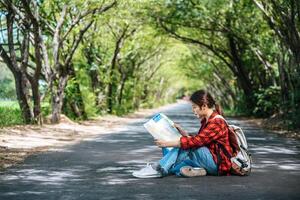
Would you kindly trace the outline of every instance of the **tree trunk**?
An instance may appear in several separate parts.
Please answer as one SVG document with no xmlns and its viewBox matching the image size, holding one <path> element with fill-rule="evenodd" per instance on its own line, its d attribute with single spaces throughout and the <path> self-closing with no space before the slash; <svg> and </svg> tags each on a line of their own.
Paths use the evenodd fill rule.
<svg viewBox="0 0 300 200">
<path fill-rule="evenodd" d="M 263 66 L 263 70 L 265 71 L 266 77 L 266 86 L 274 85 L 276 86 L 277 84 L 275 71 L 273 70 L 272 66 L 268 61 L 261 51 L 259 49 L 255 49 L 251 48 L 252 52 L 256 55 L 259 61 L 260 61 Z"/>
<path fill-rule="evenodd" d="M 288 81 L 286 77 L 286 72 L 284 68 L 284 61 L 282 60 L 280 61 L 278 61 L 278 67 L 280 82 L 281 90 L 281 94 L 282 102 L 285 108 L 287 106 L 289 98 L 289 90 Z"/>
<path fill-rule="evenodd" d="M 28 62 L 29 41 L 29 37 L 28 30 L 24 30 L 24 33 L 21 48 L 21 65 L 19 66 L 17 59 L 17 51 L 14 46 L 16 36 L 14 33 L 14 29 L 15 17 L 14 12 L 9 5 L 7 9 L 8 12 L 6 16 L 7 33 L 8 51 L 6 51 L 0 43 L 0 54 L 4 62 L 13 74 L 14 75 L 16 91 L 18 101 L 22 114 L 24 122 L 27 124 L 34 122 L 33 118 L 33 114 L 30 107 L 29 98 L 29 81 L 26 74 L 26 69 Z"/>
<path fill-rule="evenodd" d="M 123 96 L 123 92 L 124 88 L 127 78 L 126 74 L 124 73 L 123 72 L 121 80 L 121 84 L 118 100 L 118 104 L 121 105 Z"/>
<path fill-rule="evenodd" d="M 31 84 L 33 100 L 34 106 L 33 110 L 34 114 L 34 117 L 36 121 L 38 124 L 42 124 L 41 107 L 40 97 L 39 86 L 38 80 L 34 80 Z"/>
<path fill-rule="evenodd" d="M 67 100 L 71 107 L 73 112 L 77 118 L 87 119 L 87 115 L 85 111 L 84 100 L 83 102 L 82 94 L 81 92 L 79 82 L 78 84 L 74 68 L 71 65 L 70 70 L 70 78 L 76 80 L 72 84 L 72 94 L 67 94 L 67 97 L 72 97 L 70 98 L 65 98 L 65 100 L 66 102 Z"/>
<path fill-rule="evenodd" d="M 15 80 L 15 84 L 17 97 L 18 101 L 22 114 L 23 118 L 25 123 L 28 124 L 32 123 L 34 120 L 33 114 L 29 105 L 29 101 L 28 96 L 29 98 L 28 90 L 26 87 L 27 84 L 28 86 L 28 79 L 21 73 L 16 73 L 15 75 L 14 73 Z"/>
<path fill-rule="evenodd" d="M 59 77 L 57 86 L 52 85 L 51 87 L 52 105 L 52 112 L 51 123 L 58 123 L 60 122 L 60 118 L 63 102 L 64 94 L 64 90 L 68 80 L 68 75 L 63 75 Z"/>
<path fill-rule="evenodd" d="M 109 83 L 108 88 L 107 102 L 108 106 L 108 113 L 112 114 L 110 113 L 112 113 L 113 99 L 113 83 Z"/>
<path fill-rule="evenodd" d="M 156 95 L 156 100 L 158 103 L 161 99 L 163 92 L 163 85 L 165 81 L 163 77 L 161 77 L 159 85 L 159 89 L 158 87 L 155 97 Z"/>
<path fill-rule="evenodd" d="M 91 84 L 94 94 L 95 92 L 96 97 L 95 102 L 96 102 L 96 106 L 99 107 L 101 103 L 101 100 L 99 99 L 101 88 L 102 90 L 102 84 L 98 77 L 99 75 L 99 74 L 98 70 L 90 70 L 89 75 L 91 79 Z"/>
<path fill-rule="evenodd" d="M 247 106 L 250 110 L 255 107 L 254 106 L 253 91 L 253 87 L 249 78 L 249 77 L 246 72 L 241 59 L 238 53 L 238 49 L 235 42 L 233 37 L 230 35 L 228 35 L 228 37 L 230 52 L 232 56 L 232 61 L 237 70 L 236 74 L 237 80 L 245 95 L 246 99 Z"/>
<path fill-rule="evenodd" d="M 126 26 L 122 31 L 121 35 L 118 38 L 115 44 L 115 47 L 113 57 L 111 61 L 111 67 L 109 75 L 110 81 L 108 87 L 108 113 L 112 113 L 113 101 L 113 90 L 115 86 L 114 79 L 113 74 L 114 76 L 114 70 L 116 69 L 119 55 L 121 49 L 126 38 L 126 33 L 128 29 L 128 26 Z"/>
<path fill-rule="evenodd" d="M 219 82 L 220 82 L 225 86 L 226 92 L 227 93 L 231 96 L 232 99 L 236 99 L 236 95 L 235 94 L 225 77 L 222 75 L 221 70 L 214 62 L 210 62 L 213 64 L 214 68 L 214 74 L 217 78 L 218 80 L 219 78 Z"/>
</svg>

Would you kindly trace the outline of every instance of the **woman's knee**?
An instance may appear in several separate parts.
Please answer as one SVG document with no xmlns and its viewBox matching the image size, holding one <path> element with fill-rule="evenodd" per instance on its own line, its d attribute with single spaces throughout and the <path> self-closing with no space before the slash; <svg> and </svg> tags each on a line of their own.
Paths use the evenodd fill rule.
<svg viewBox="0 0 300 200">
<path fill-rule="evenodd" d="M 201 147 L 196 150 L 198 154 L 202 156 L 203 155 L 211 154 L 210 153 L 210 152 L 208 148 L 206 147 Z"/>
</svg>

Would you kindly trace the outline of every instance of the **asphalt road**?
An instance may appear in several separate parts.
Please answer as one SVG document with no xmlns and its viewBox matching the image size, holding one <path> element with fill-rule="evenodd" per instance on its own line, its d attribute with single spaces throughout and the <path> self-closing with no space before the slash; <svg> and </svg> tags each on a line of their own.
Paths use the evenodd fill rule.
<svg viewBox="0 0 300 200">
<path fill-rule="evenodd" d="M 105 134 L 91 140 L 84 141 L 79 144 L 71 146 L 55 152 L 48 152 L 31 156 L 22 164 L 8 169 L 0 174 L 0 200 L 20 199 L 24 200 L 47 199 L 59 200 L 78 199 L 97 199 L 101 200 L 116 199 L 173 199 L 185 199 L 189 200 L 196 199 L 237 199 L 241 200 L 254 199 L 270 199 L 275 200 L 300 199 L 300 141 L 286 138 L 234 119 L 228 119 L 232 123 L 242 127 L 248 139 L 254 162 L 252 174 L 247 177 L 228 176 L 224 177 L 217 177 L 211 176 L 191 178 L 180 178 L 173 176 L 163 178 L 145 179 L 137 179 L 131 176 L 132 171 L 140 168 L 147 162 L 153 162 L 159 159 L 161 155 L 160 149 L 154 145 L 152 137 L 145 130 L 142 125 L 144 120 L 130 124 L 123 130 L 112 134 Z M 192 115 L 190 104 L 178 104 L 163 112 L 176 122 L 180 123 L 188 132 L 197 132 L 200 122 Z"/>
</svg>

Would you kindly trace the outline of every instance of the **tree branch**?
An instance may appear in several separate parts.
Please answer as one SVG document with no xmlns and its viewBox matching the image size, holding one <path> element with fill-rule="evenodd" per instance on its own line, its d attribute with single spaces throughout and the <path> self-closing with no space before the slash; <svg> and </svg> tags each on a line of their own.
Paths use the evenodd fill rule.
<svg viewBox="0 0 300 200">
<path fill-rule="evenodd" d="M 117 1 L 113 1 L 112 3 L 108 5 L 103 7 L 97 8 L 90 10 L 86 10 L 85 12 L 78 14 L 74 20 L 73 19 L 69 28 L 64 35 L 63 34 L 62 40 L 65 40 L 66 38 L 76 25 L 78 25 L 80 21 L 84 19 L 86 17 L 90 15 L 92 15 L 92 16 L 97 13 L 98 14 L 100 14 L 106 11 L 111 8 L 115 5 L 116 5 Z"/>
<path fill-rule="evenodd" d="M 18 65 L 16 59 L 17 58 L 16 55 L 14 47 L 13 30 L 14 16 L 11 10 L 8 10 L 8 13 L 6 17 L 7 23 L 7 31 L 8 45 L 10 57 L 10 59 L 12 63 L 15 68 L 19 66 Z"/>
<path fill-rule="evenodd" d="M 64 21 L 65 19 L 67 7 L 65 4 L 61 12 L 60 18 L 57 24 L 54 32 L 53 41 L 53 52 L 54 66 L 56 66 L 55 68 L 57 67 L 59 60 L 59 50 L 61 41 L 60 36 L 61 29 Z"/>
<path fill-rule="evenodd" d="M 181 40 L 181 41 L 193 44 L 196 44 L 202 47 L 204 47 L 212 52 L 220 59 L 235 73 L 236 73 L 236 71 L 230 63 L 218 52 L 216 48 L 215 48 L 211 45 L 205 43 L 194 39 L 185 37 L 178 34 L 166 27 L 160 19 L 159 18 L 159 22 L 162 28 L 172 36 L 173 38 Z M 232 58 L 228 52 L 225 52 L 228 57 L 232 60 Z M 222 53 L 224 53 L 223 51 Z"/>
</svg>

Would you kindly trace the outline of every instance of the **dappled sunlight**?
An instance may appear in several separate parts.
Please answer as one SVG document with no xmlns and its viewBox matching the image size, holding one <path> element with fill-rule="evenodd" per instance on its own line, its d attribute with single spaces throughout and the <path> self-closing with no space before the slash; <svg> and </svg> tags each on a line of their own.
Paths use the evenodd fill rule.
<svg viewBox="0 0 300 200">
<path fill-rule="evenodd" d="M 268 160 L 263 160 L 265 159 L 259 158 L 261 159 L 253 163 L 253 170 L 256 171 L 264 171 L 272 169 L 275 170 L 275 169 L 279 170 L 296 171 L 300 171 L 300 165 L 299 160 L 290 158 L 291 159 L 284 159 L 274 158 L 272 161 L 269 157 Z"/>
<path fill-rule="evenodd" d="M 135 197 L 137 199 L 145 199 L 150 200 L 155 199 L 154 196 L 153 198 L 151 194 L 136 194 Z"/>
<path fill-rule="evenodd" d="M 79 176 L 72 173 L 74 172 L 70 171 L 48 171 L 31 169 L 27 169 L 25 170 L 21 170 L 17 171 L 17 175 L 9 175 L 5 176 L 5 175 L 0 178 L 3 180 L 16 180 L 18 179 L 24 182 L 39 182 L 40 184 L 49 185 L 58 185 L 62 184 L 62 182 L 67 180 L 69 179 L 73 179 L 78 177 Z"/>
<path fill-rule="evenodd" d="M 127 161 L 119 161 L 116 163 L 120 164 L 131 165 L 135 164 L 135 166 L 141 166 L 150 161 L 146 160 L 129 160 Z"/>
<path fill-rule="evenodd" d="M 129 162 L 119 162 L 117 163 L 112 166 L 105 166 L 101 168 L 98 168 L 95 175 L 96 179 L 101 181 L 100 184 L 103 185 L 124 185 L 138 180 L 131 175 L 134 170 L 136 170 L 136 166 L 140 167 L 144 166 L 144 162 L 139 163 L 139 161 L 133 162 L 132 160 L 129 165 Z M 99 175 L 99 177 L 96 176 Z"/>
<path fill-rule="evenodd" d="M 272 153 L 281 154 L 287 154 L 294 155 L 299 153 L 299 151 L 295 151 L 290 149 L 290 148 L 281 147 L 271 146 L 266 146 L 262 147 L 257 147 L 251 148 L 251 150 L 253 153 L 254 154 L 268 154 Z"/>
<path fill-rule="evenodd" d="M 234 190 L 238 190 L 248 188 L 247 184 L 252 184 L 258 177 L 272 174 L 290 176 L 296 176 L 300 175 L 300 167 L 298 142 L 293 140 L 286 140 L 267 134 L 259 129 L 252 128 L 246 129 L 251 153 L 253 156 L 253 164 L 252 175 L 241 179 L 235 176 L 229 177 L 214 177 L 210 176 L 192 179 L 182 179 L 172 176 L 161 179 L 139 179 L 132 176 L 132 172 L 140 169 L 146 166 L 146 163 L 155 163 L 161 158 L 162 154 L 161 149 L 154 144 L 151 135 L 147 133 L 143 126 L 143 122 L 148 120 L 144 120 L 136 123 L 131 123 L 109 134 L 103 134 L 67 148 L 57 148 L 53 147 L 51 152 L 46 153 L 34 156 L 27 160 L 18 168 L 12 168 L 0 176 L 0 189 L 3 185 L 12 188 L 12 190 L 2 192 L 0 197 L 11 199 L 25 195 L 39 199 L 43 199 L 49 194 L 58 196 L 62 198 L 67 198 L 73 196 L 70 194 L 83 195 L 82 200 L 87 195 L 99 192 L 101 199 L 112 199 L 110 195 L 123 189 L 127 191 L 137 191 L 130 196 L 137 199 L 160 199 L 153 196 L 153 190 L 147 190 L 147 188 L 157 188 L 157 184 L 161 184 L 162 190 L 167 191 L 175 187 L 179 190 L 186 191 L 194 191 L 199 185 L 203 184 L 205 188 L 209 188 L 214 185 L 214 181 L 219 180 L 226 182 L 230 182 L 230 187 Z M 189 110 L 184 112 L 184 119 L 175 113 L 173 119 L 179 123 L 188 130 L 198 130 L 197 120 L 195 124 L 186 119 L 186 115 L 193 115 Z M 243 182 L 243 184 L 233 181 L 236 179 Z M 243 129 L 244 125 L 242 121 L 240 125 Z M 80 192 L 86 190 L 86 193 Z M 64 196 L 66 190 L 68 193 Z"/>
<path fill-rule="evenodd" d="M 267 138 L 261 137 L 247 137 L 247 140 L 250 141 L 263 141 L 267 140 Z"/>
<path fill-rule="evenodd" d="M 59 152 L 70 153 L 74 152 L 74 150 L 60 147 L 61 148 L 57 147 L 52 147 L 47 150 L 54 152 Z"/>
<path fill-rule="evenodd" d="M 125 166 L 120 166 L 116 167 L 106 167 L 98 169 L 96 171 L 97 173 L 101 172 L 99 173 L 106 172 L 111 172 L 109 173 L 113 172 L 117 172 L 130 170 L 131 172 L 131 167 Z"/>
<path fill-rule="evenodd" d="M 136 181 L 136 179 L 135 178 L 131 178 L 125 177 L 127 178 L 121 178 L 123 177 L 118 178 L 114 176 L 108 176 L 98 179 L 101 180 L 100 184 L 103 185 L 125 185 L 131 182 Z"/>
<path fill-rule="evenodd" d="M 48 193 L 46 192 L 31 191 L 25 191 L 21 192 L 7 192 L 3 193 L 3 195 L 8 196 L 24 195 L 40 195 Z"/>
<path fill-rule="evenodd" d="M 127 153 L 130 154 L 141 154 L 151 152 L 157 151 L 158 149 L 158 147 L 153 145 L 149 146 L 147 146 L 143 148 L 133 150 Z"/>
<path fill-rule="evenodd" d="M 128 142 L 134 142 L 137 140 L 131 139 L 132 140 L 128 139 L 118 139 L 120 140 L 116 139 L 104 139 L 104 140 L 100 138 L 96 138 L 98 139 L 94 139 L 93 142 L 108 143 L 112 144 L 113 143 Z"/>
<path fill-rule="evenodd" d="M 74 168 L 67 168 L 52 170 L 24 169 L 18 170 L 13 173 L 5 174 L 3 174 L 0 178 L 1 181 L 13 181 L 13 182 L 17 181 L 30 184 L 28 183 L 34 184 L 32 183 L 43 185 L 62 185 L 67 182 L 70 181 L 74 182 L 75 181 L 81 181 L 85 179 L 81 175 L 85 173 L 90 169 L 85 166 L 74 166 Z"/>
<path fill-rule="evenodd" d="M 279 170 L 288 171 L 297 171 L 299 175 L 300 173 L 300 164 L 286 164 L 274 163 L 271 163 L 267 164 L 253 164 L 253 168 L 252 171 L 261 172 L 265 172 L 270 170 L 271 169 L 275 170 L 274 169 L 274 168 Z"/>
<path fill-rule="evenodd" d="M 300 0 L 185 0 L 1 0 L 0 57 L 0 200 L 110 200 L 114 199 L 155 200 L 265 199 L 278 200 L 300 199 L 300 141 L 288 137 L 299 139 L 300 65 Z M 216 114 L 224 117 L 226 124 L 222 119 L 216 120 Z M 228 130 L 230 124 L 237 131 Z"/>
<path fill-rule="evenodd" d="M 286 164 L 284 165 L 279 165 L 279 168 L 285 170 L 295 170 L 300 171 L 300 164 Z"/>
</svg>

